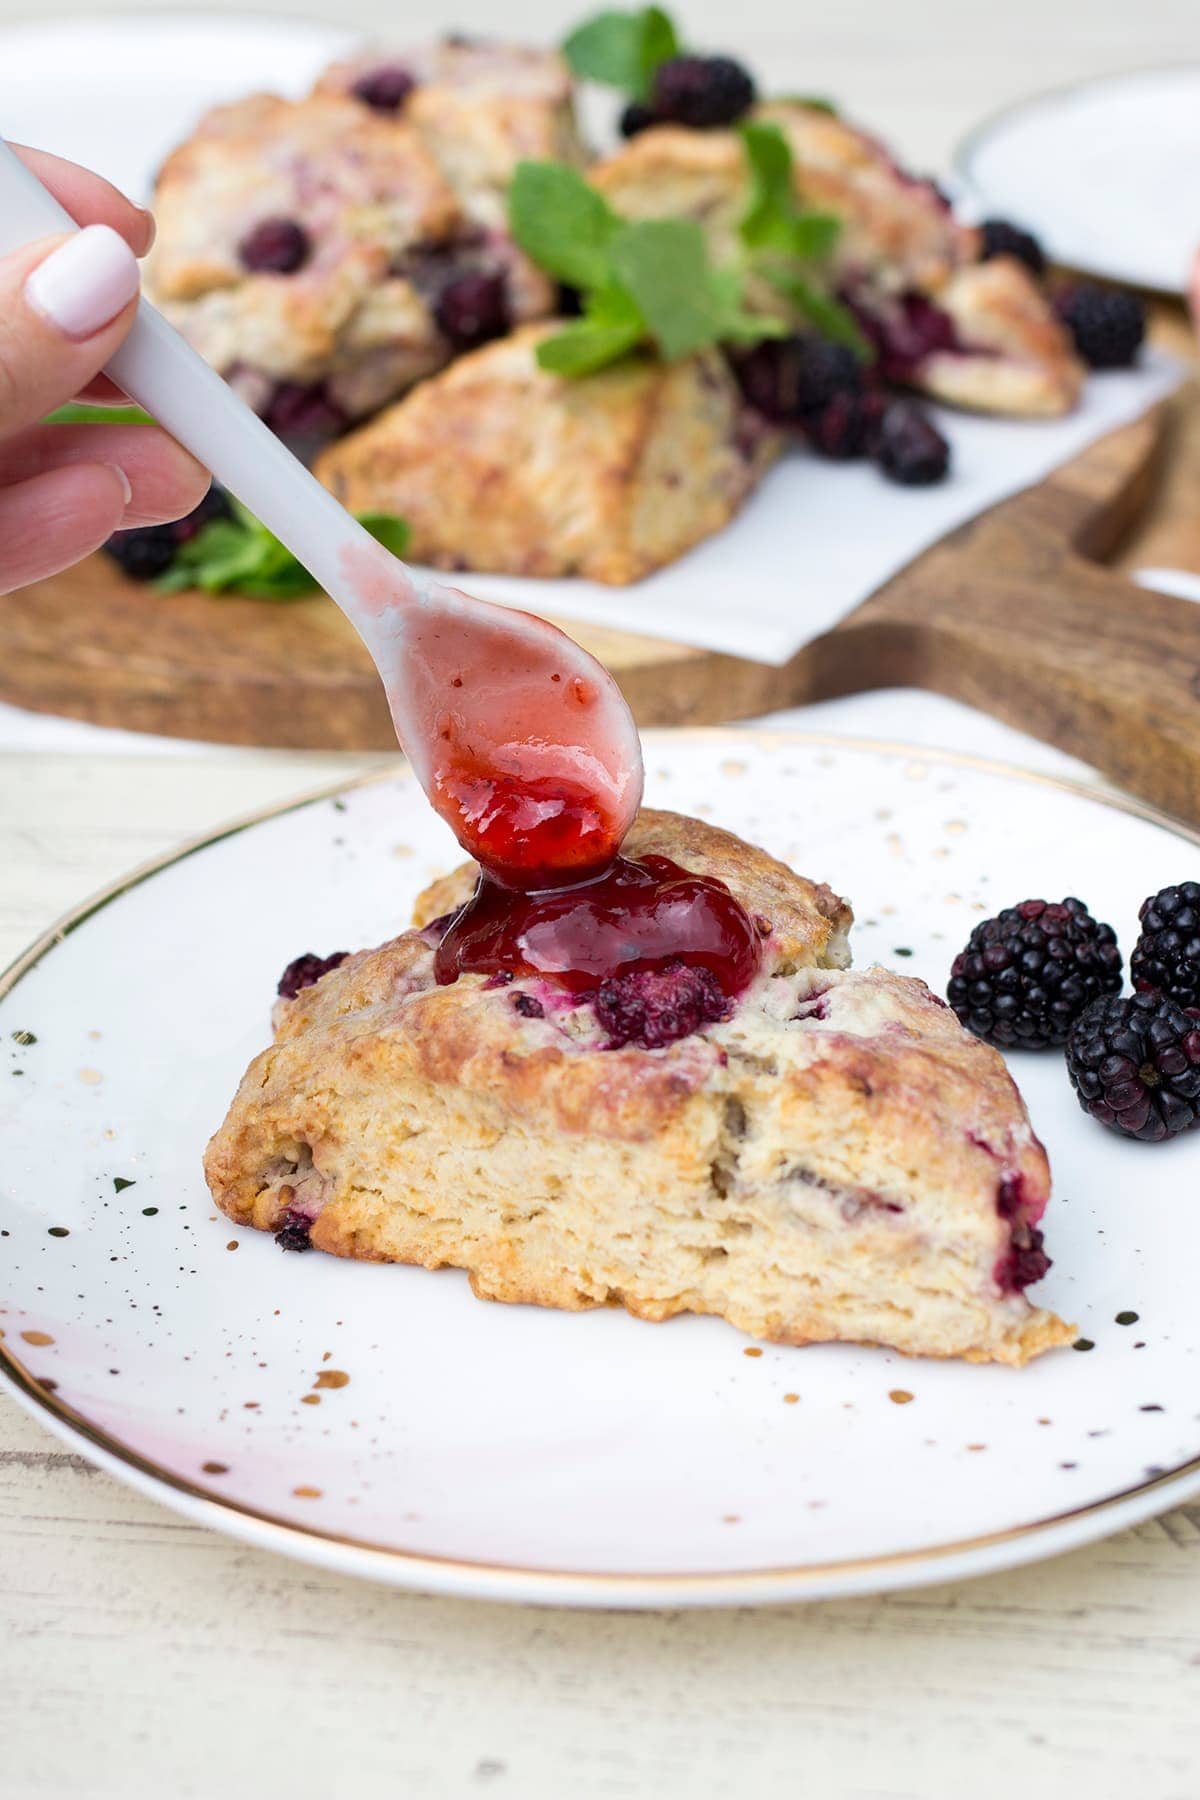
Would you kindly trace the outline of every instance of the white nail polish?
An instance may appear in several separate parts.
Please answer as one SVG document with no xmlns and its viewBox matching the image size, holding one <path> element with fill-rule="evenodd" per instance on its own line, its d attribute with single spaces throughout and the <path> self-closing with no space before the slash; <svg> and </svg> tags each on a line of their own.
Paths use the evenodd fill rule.
<svg viewBox="0 0 1200 1800">
<path fill-rule="evenodd" d="M 53 251 L 27 278 L 24 293 L 29 305 L 66 336 L 79 341 L 92 336 L 113 319 L 139 291 L 138 262 L 119 233 L 104 225 L 92 225 L 78 232 Z"/>
<path fill-rule="evenodd" d="M 124 502 L 126 506 L 130 505 L 133 496 L 131 484 L 126 473 L 119 465 L 111 464 L 107 465 L 118 478 L 123 488 Z"/>
</svg>

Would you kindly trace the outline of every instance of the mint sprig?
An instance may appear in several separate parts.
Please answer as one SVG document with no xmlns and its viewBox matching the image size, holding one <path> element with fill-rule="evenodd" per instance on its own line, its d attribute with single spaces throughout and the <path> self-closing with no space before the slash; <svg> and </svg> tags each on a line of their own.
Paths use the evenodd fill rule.
<svg viewBox="0 0 1200 1800">
<path fill-rule="evenodd" d="M 784 334 L 786 327 L 770 317 L 751 315 L 743 307 L 740 275 L 710 266 L 703 228 L 695 221 L 682 219 L 624 222 L 576 170 L 563 164 L 523 162 L 516 169 L 509 193 L 509 225 L 516 243 L 547 272 L 582 291 L 582 316 L 539 344 L 536 359 L 546 370 L 573 377 L 594 373 L 643 344 L 652 344 L 664 358 L 672 361 L 721 342 L 745 343 Z"/>
<path fill-rule="evenodd" d="M 675 26 L 667 13 L 654 5 L 632 12 L 606 11 L 591 17 L 567 36 L 562 51 L 576 76 L 615 88 L 639 100 L 648 99 L 659 64 L 679 55 L 680 43 Z"/>
<path fill-rule="evenodd" d="M 244 596 L 277 600 L 297 598 L 319 591 L 319 584 L 270 531 L 236 500 L 232 500 L 234 518 L 213 520 L 180 545 L 168 570 L 152 583 L 157 591 L 168 594 L 195 588 L 213 594 L 235 592 Z M 404 554 L 410 534 L 405 522 L 391 514 L 367 513 L 357 516 L 369 533 L 395 555 Z"/>
<path fill-rule="evenodd" d="M 791 148 L 780 128 L 772 123 L 750 122 L 739 128 L 750 175 L 750 200 L 738 230 L 748 268 L 765 279 L 824 336 L 848 346 L 866 360 L 873 351 L 849 309 L 828 292 L 820 278 L 818 265 L 828 258 L 840 236 L 841 220 L 835 215 L 806 208 L 797 196 Z"/>
<path fill-rule="evenodd" d="M 56 424 L 121 424 L 152 425 L 156 423 L 150 414 L 132 404 L 127 406 L 108 406 L 77 402 L 69 402 L 60 407 L 46 417 L 43 423 Z"/>
</svg>

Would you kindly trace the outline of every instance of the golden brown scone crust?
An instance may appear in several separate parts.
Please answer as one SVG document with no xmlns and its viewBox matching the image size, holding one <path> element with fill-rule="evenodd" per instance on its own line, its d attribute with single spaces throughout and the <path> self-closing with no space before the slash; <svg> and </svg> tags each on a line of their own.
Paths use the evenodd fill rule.
<svg viewBox="0 0 1200 1800">
<path fill-rule="evenodd" d="M 782 438 L 749 415 L 724 358 L 710 351 L 671 365 L 638 356 L 579 380 L 555 376 L 536 365 L 536 346 L 553 326 L 530 326 L 462 358 L 372 422 L 332 446 L 316 465 L 317 476 L 353 511 L 384 510 L 402 515 L 410 525 L 412 559 L 441 567 L 545 577 L 579 575 L 609 583 L 631 583 L 682 554 L 731 520 L 781 448 Z"/>
<path fill-rule="evenodd" d="M 342 1256 L 465 1267 L 479 1296 L 575 1309 L 615 1302 L 650 1320 L 685 1311 L 718 1313 L 752 1334 L 791 1344 L 837 1339 L 885 1343 L 909 1353 L 1017 1363 L 1072 1336 L 1069 1326 L 997 1284 L 1012 1229 L 1037 1213 L 1048 1190 L 1047 1162 L 1000 1056 L 967 1034 L 922 984 L 878 969 L 842 973 L 848 908 L 729 834 L 674 815 L 644 813 L 631 846 L 722 876 L 751 912 L 769 922 L 763 972 L 728 1019 L 660 1050 L 606 1049 L 592 1009 L 528 979 L 494 989 L 475 976 L 433 985 L 433 935 L 414 930 L 349 960 L 278 1009 L 276 1043 L 254 1060 L 205 1161 L 215 1201 L 234 1220 L 264 1229 L 309 1229 L 313 1246 Z M 434 885 L 418 909 L 426 919 L 470 889 L 470 868 Z M 525 1018 L 512 1004 L 522 991 L 544 999 L 545 1017 Z"/>
<path fill-rule="evenodd" d="M 797 191 L 810 206 L 836 213 L 843 227 L 833 254 L 834 277 L 868 310 L 884 316 L 906 291 L 922 294 L 949 314 L 964 348 L 930 355 L 913 374 L 913 384 L 940 399 L 977 410 L 1033 416 L 1061 414 L 1075 405 L 1083 379 L 1082 369 L 1046 299 L 1022 265 L 1007 258 L 979 265 L 979 233 L 958 223 L 929 183 L 905 177 L 878 141 L 840 120 L 797 102 L 777 101 L 758 108 L 756 117 L 779 126 L 792 148 Z M 730 262 L 738 248 L 737 230 L 749 197 L 744 151 L 736 133 L 665 126 L 648 129 L 592 171 L 590 178 L 620 214 L 634 218 L 687 215 L 703 222 L 716 261 Z M 787 305 L 767 284 L 753 287 L 749 298 L 758 310 L 784 314 Z"/>
<path fill-rule="evenodd" d="M 370 413 L 449 360 L 452 349 L 435 322 L 432 291 L 417 272 L 430 257 L 462 255 L 507 270 L 509 306 L 517 319 L 542 316 L 551 306 L 555 289 L 500 237 L 486 245 L 417 127 L 336 93 L 324 93 L 296 103 L 265 94 L 210 111 L 162 166 L 155 197 L 159 236 L 147 264 L 146 291 L 201 354 L 261 411 L 279 383 L 325 384 L 330 397 L 351 418 Z M 248 272 L 239 258 L 238 246 L 257 224 L 274 217 L 294 220 L 307 231 L 312 249 L 307 261 L 291 274 Z"/>
</svg>

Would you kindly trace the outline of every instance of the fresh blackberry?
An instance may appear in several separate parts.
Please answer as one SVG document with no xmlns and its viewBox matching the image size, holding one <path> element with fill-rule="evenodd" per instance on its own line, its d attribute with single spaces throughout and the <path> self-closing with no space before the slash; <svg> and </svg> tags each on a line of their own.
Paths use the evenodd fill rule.
<svg viewBox="0 0 1200 1800">
<path fill-rule="evenodd" d="M 626 138 L 632 137 L 658 122 L 653 108 L 640 101 L 632 101 L 625 107 L 620 116 L 619 127 L 622 136 Z"/>
<path fill-rule="evenodd" d="M 1193 1127 L 1200 1119 L 1200 1015 L 1157 993 L 1141 992 L 1125 998 L 1104 997 L 1092 1003 L 1072 1026 L 1067 1042 L 1066 1057 L 1068 1072 L 1082 1108 L 1099 1122 L 1122 1134 L 1149 1142 L 1172 1137 Z"/>
<path fill-rule="evenodd" d="M 505 276 L 501 271 L 473 270 L 456 277 L 443 287 L 435 305 L 437 325 L 458 350 L 467 350 L 506 333 L 511 324 Z"/>
<path fill-rule="evenodd" d="M 512 996 L 512 1004 L 514 1009 L 520 1016 L 530 1019 L 541 1019 L 545 1017 L 544 1005 L 535 997 L 523 992 L 519 992 Z"/>
<path fill-rule="evenodd" d="M 177 544 L 173 528 L 170 524 L 121 530 L 113 534 L 103 546 L 105 552 L 132 580 L 149 581 L 164 573 L 170 567 L 175 555 Z"/>
<path fill-rule="evenodd" d="M 311 241 L 304 227 L 292 218 L 272 217 L 260 222 L 239 242 L 238 253 L 243 266 L 250 272 L 261 273 L 292 274 L 308 260 L 311 251 Z"/>
<path fill-rule="evenodd" d="M 837 392 L 824 406 L 806 417 L 805 430 L 811 444 L 821 455 L 838 460 L 848 460 L 873 454 L 880 425 L 887 404 L 883 395 L 873 389 L 857 392 Z"/>
<path fill-rule="evenodd" d="M 398 113 L 417 84 L 411 73 L 397 65 L 387 65 L 370 71 L 359 78 L 352 88 L 353 94 L 374 110 L 391 114 Z"/>
<path fill-rule="evenodd" d="M 277 993 L 282 998 L 293 999 L 304 989 L 316 983 L 326 974 L 345 961 L 349 953 L 338 952 L 322 959 L 314 953 L 306 953 L 295 959 L 286 967 L 278 982 Z"/>
<path fill-rule="evenodd" d="M 909 400 L 898 400 L 890 403 L 883 413 L 870 453 L 887 478 L 902 485 L 919 486 L 936 484 L 946 477 L 950 464 L 950 448 L 946 439 L 917 403 Z"/>
<path fill-rule="evenodd" d="M 697 1031 L 701 1025 L 728 1017 L 729 1003 L 714 974 L 708 969 L 674 959 L 658 970 L 636 970 L 603 980 L 594 998 L 595 1013 L 609 1040 L 608 1049 L 633 1044 L 646 1049 L 660 1048 Z"/>
<path fill-rule="evenodd" d="M 232 510 L 227 493 L 214 483 L 199 505 L 181 519 L 159 525 L 133 528 L 115 533 L 103 546 L 106 553 L 133 580 L 149 581 L 164 573 L 171 566 L 178 546 L 192 538 L 205 525 L 216 519 L 232 517 Z"/>
<path fill-rule="evenodd" d="M 1031 898 L 977 925 L 953 964 L 946 995 L 961 1023 L 978 1036 L 998 1046 L 1037 1049 L 1063 1044 L 1075 1019 L 1095 999 L 1118 992 L 1122 982 L 1121 955 L 1111 926 L 1097 922 L 1080 899 L 1068 898 L 1057 904 Z"/>
<path fill-rule="evenodd" d="M 1046 259 L 1038 239 L 1031 233 L 1004 219 L 986 219 L 980 226 L 982 242 L 980 260 L 986 261 L 1003 254 L 1012 257 L 1024 264 L 1038 278 L 1045 272 Z"/>
<path fill-rule="evenodd" d="M 1091 368 L 1108 369 L 1130 366 L 1135 360 L 1145 334 L 1145 313 L 1141 301 L 1129 293 L 1080 282 L 1059 297 L 1057 307 L 1059 316 L 1071 334 L 1078 354 Z"/>
<path fill-rule="evenodd" d="M 733 352 L 731 362 L 746 400 L 766 417 L 777 423 L 796 424 L 816 415 L 839 394 L 856 395 L 863 390 L 863 372 L 859 360 L 847 347 L 829 342 L 814 333 L 797 332 L 781 338 L 765 339 L 749 349 Z"/>
<path fill-rule="evenodd" d="M 741 64 L 727 57 L 678 56 L 661 63 L 655 73 L 651 103 L 654 119 L 702 129 L 731 125 L 741 118 L 755 102 L 756 90 L 752 78 Z"/>
<path fill-rule="evenodd" d="M 1142 929 L 1130 959 L 1130 975 L 1137 991 L 1158 991 L 1184 1007 L 1200 1007 L 1200 883 L 1190 881 L 1164 888 L 1143 902 L 1139 915 Z"/>
</svg>

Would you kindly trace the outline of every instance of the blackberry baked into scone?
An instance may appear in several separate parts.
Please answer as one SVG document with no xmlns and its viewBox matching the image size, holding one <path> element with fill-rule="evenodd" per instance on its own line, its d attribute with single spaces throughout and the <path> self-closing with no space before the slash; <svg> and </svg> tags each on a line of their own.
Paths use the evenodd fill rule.
<svg viewBox="0 0 1200 1800">
<path fill-rule="evenodd" d="M 1037 1225 L 1048 1195 L 1047 1161 L 1000 1055 L 967 1033 L 922 983 L 877 969 L 847 972 L 849 908 L 833 894 L 724 832 L 677 815 L 643 811 L 623 849 L 641 879 L 716 895 L 738 952 L 739 986 L 678 957 L 581 986 L 546 976 L 532 931 L 506 970 L 479 956 L 480 926 L 473 864 L 435 885 L 419 903 L 416 927 L 372 952 L 292 966 L 277 1010 L 275 1043 L 253 1061 L 205 1160 L 215 1202 L 234 1221 L 277 1233 L 284 1247 L 466 1270 L 479 1297 L 580 1310 L 614 1302 L 651 1321 L 686 1311 L 718 1314 L 754 1335 L 789 1345 L 841 1339 L 887 1345 L 908 1353 L 1018 1364 L 1073 1337 L 1070 1327 L 1023 1296 L 1048 1266 Z"/>
<path fill-rule="evenodd" d="M 156 190 L 157 241 L 146 266 L 147 293 L 201 354 L 284 436 L 328 437 L 355 419 L 372 412 L 448 361 L 457 349 L 499 334 L 513 321 L 550 312 L 555 290 L 498 231 L 486 237 L 465 211 L 435 156 L 409 122 L 368 108 L 346 95 L 322 94 L 297 103 L 263 94 L 209 112 L 164 163 Z"/>
<path fill-rule="evenodd" d="M 877 139 L 819 108 L 780 100 L 755 108 L 754 119 L 779 128 L 790 148 L 796 191 L 805 204 L 836 216 L 842 226 L 831 256 L 831 282 L 878 352 L 880 374 L 943 400 L 983 411 L 1033 416 L 1062 414 L 1076 404 L 1084 374 L 1066 333 L 1026 268 L 1010 255 L 980 264 L 980 233 L 958 222 L 935 185 L 902 172 Z M 620 216 L 637 219 L 677 216 L 696 218 L 705 228 L 716 264 L 726 266 L 738 255 L 738 226 L 748 206 L 750 187 L 744 147 L 736 132 L 665 125 L 648 128 L 592 171 L 589 177 Z M 772 287 L 760 282 L 747 296 L 759 310 L 786 313 L 787 305 Z"/>
<path fill-rule="evenodd" d="M 729 522 L 777 455 L 784 439 L 747 406 L 725 359 L 713 350 L 668 365 L 648 355 L 631 357 L 590 376 L 572 380 L 539 367 L 536 346 L 554 326 L 530 325 L 457 361 L 372 421 L 330 447 L 315 465 L 318 476 L 351 511 L 392 511 L 407 520 L 412 559 L 446 569 L 471 569 L 544 577 L 578 575 L 609 583 L 630 583 L 673 560 Z"/>
</svg>

